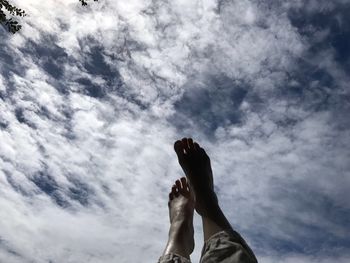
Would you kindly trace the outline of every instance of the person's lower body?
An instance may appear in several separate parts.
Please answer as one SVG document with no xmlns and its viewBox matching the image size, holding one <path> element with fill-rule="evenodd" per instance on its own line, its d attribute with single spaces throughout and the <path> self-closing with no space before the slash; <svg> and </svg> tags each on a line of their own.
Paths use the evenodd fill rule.
<svg viewBox="0 0 350 263">
<path fill-rule="evenodd" d="M 257 263 L 257 259 L 252 251 L 241 236 L 234 230 L 219 206 L 217 197 L 214 191 L 214 183 L 210 160 L 204 149 L 190 138 L 185 138 L 175 142 L 174 147 L 180 165 L 185 173 L 186 177 L 176 181 L 169 195 L 169 210 L 170 222 L 169 239 L 163 254 L 159 260 L 159 263 L 186 263 L 190 262 L 190 256 L 194 249 L 193 224 L 193 219 L 194 209 L 201 216 L 203 225 L 204 242 L 200 262 L 203 263 Z"/>
<path fill-rule="evenodd" d="M 242 245 L 241 242 L 241 236 L 237 233 L 228 233 L 231 231 L 221 231 L 214 235 L 206 241 L 203 247 L 201 256 L 200 263 L 246 263 L 255 262 L 255 256 L 251 254 L 252 252 L 244 248 L 246 244 Z M 191 263 L 191 260 L 185 257 L 172 253 L 163 255 L 159 260 L 158 263 Z"/>
<path fill-rule="evenodd" d="M 158 261 L 160 263 L 191 263 L 190 256 L 194 248 L 193 216 L 195 204 L 194 200 L 189 188 L 186 178 L 182 178 L 173 185 L 170 195 L 169 193 L 169 212 L 170 222 L 169 239 L 163 254 Z M 227 230 L 219 231 L 210 236 L 205 242 L 202 250 L 200 263 L 255 263 L 256 261 L 254 254 L 241 236 L 235 231 L 229 229 Z M 210 223 L 206 223 L 206 218 L 203 224 L 205 225 Z"/>
</svg>

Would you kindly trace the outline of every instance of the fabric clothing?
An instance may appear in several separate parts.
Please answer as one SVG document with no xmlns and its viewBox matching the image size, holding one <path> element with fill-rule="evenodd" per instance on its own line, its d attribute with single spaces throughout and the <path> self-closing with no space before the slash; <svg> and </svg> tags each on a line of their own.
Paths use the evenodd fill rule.
<svg viewBox="0 0 350 263">
<path fill-rule="evenodd" d="M 202 250 L 201 256 L 200 263 L 257 263 L 257 260 L 254 254 L 242 237 L 235 231 L 222 231 L 217 233 L 208 239 L 205 243 Z M 168 254 L 161 257 L 158 262 L 161 263 L 190 263 L 190 260 L 179 255 L 173 254 Z"/>
<path fill-rule="evenodd" d="M 161 257 L 160 258 L 158 262 L 159 263 L 191 263 L 189 259 L 186 258 L 176 254 L 170 253 L 171 254 L 167 254 Z"/>
</svg>

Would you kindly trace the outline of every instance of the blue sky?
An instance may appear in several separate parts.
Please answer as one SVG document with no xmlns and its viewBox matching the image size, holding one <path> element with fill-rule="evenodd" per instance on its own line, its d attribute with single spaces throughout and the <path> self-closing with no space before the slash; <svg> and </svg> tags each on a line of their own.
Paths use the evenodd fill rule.
<svg viewBox="0 0 350 263">
<path fill-rule="evenodd" d="M 167 196 L 173 181 L 183 175 L 171 146 L 176 139 L 191 136 L 206 148 L 211 157 L 219 200 L 233 227 L 242 234 L 263 263 L 286 262 L 349 262 L 350 196 L 350 122 L 348 116 L 350 108 L 350 4 L 348 0 L 324 1 L 272 1 L 235 0 L 168 1 L 142 0 L 94 2 L 84 9 L 76 0 L 62 1 L 12 1 L 29 13 L 22 21 L 23 29 L 13 36 L 0 27 L 0 262 L 138 262 L 140 258 L 149 262 L 156 262 L 166 244 L 168 225 Z M 200 219 L 195 217 L 196 247 L 192 260 L 198 261 L 202 244 Z"/>
</svg>

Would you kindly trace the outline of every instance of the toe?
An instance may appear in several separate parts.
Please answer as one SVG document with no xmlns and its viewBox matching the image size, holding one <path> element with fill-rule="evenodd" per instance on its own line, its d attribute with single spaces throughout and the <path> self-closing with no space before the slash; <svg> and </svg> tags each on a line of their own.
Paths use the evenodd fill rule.
<svg viewBox="0 0 350 263">
<path fill-rule="evenodd" d="M 183 138 L 182 141 L 183 147 L 186 153 L 190 152 L 189 151 L 188 139 L 187 138 Z"/>
<path fill-rule="evenodd" d="M 189 191 L 189 185 L 186 178 L 184 177 L 182 177 L 181 180 L 182 188 L 184 192 L 184 193 L 188 193 Z"/>
<path fill-rule="evenodd" d="M 173 200 L 174 198 L 174 196 L 172 192 L 170 193 L 169 194 L 169 201 Z"/>
<path fill-rule="evenodd" d="M 178 190 L 176 185 L 173 185 L 172 190 L 172 192 L 170 192 L 174 195 L 173 196 L 177 197 L 178 195 Z"/>
<path fill-rule="evenodd" d="M 183 190 L 180 180 L 176 180 L 176 182 L 175 183 L 178 190 L 180 192 Z"/>
<path fill-rule="evenodd" d="M 194 145 L 193 140 L 192 138 L 188 138 L 188 146 L 190 150 L 194 149 Z"/>
<path fill-rule="evenodd" d="M 177 154 L 180 161 L 183 159 L 184 155 L 184 146 L 182 141 L 181 140 L 177 140 L 174 144 L 174 149 Z"/>
</svg>

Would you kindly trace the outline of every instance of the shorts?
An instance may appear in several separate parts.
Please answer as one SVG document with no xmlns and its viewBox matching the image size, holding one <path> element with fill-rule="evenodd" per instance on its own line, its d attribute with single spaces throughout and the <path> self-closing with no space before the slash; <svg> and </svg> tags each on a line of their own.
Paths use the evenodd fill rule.
<svg viewBox="0 0 350 263">
<path fill-rule="evenodd" d="M 217 233 L 211 237 L 206 241 L 202 250 L 201 256 L 200 263 L 257 263 L 257 259 L 252 251 L 241 236 L 235 231 L 222 231 Z M 190 260 L 179 255 L 173 254 L 168 254 L 163 256 L 159 259 L 158 263 L 191 263 Z"/>
</svg>

